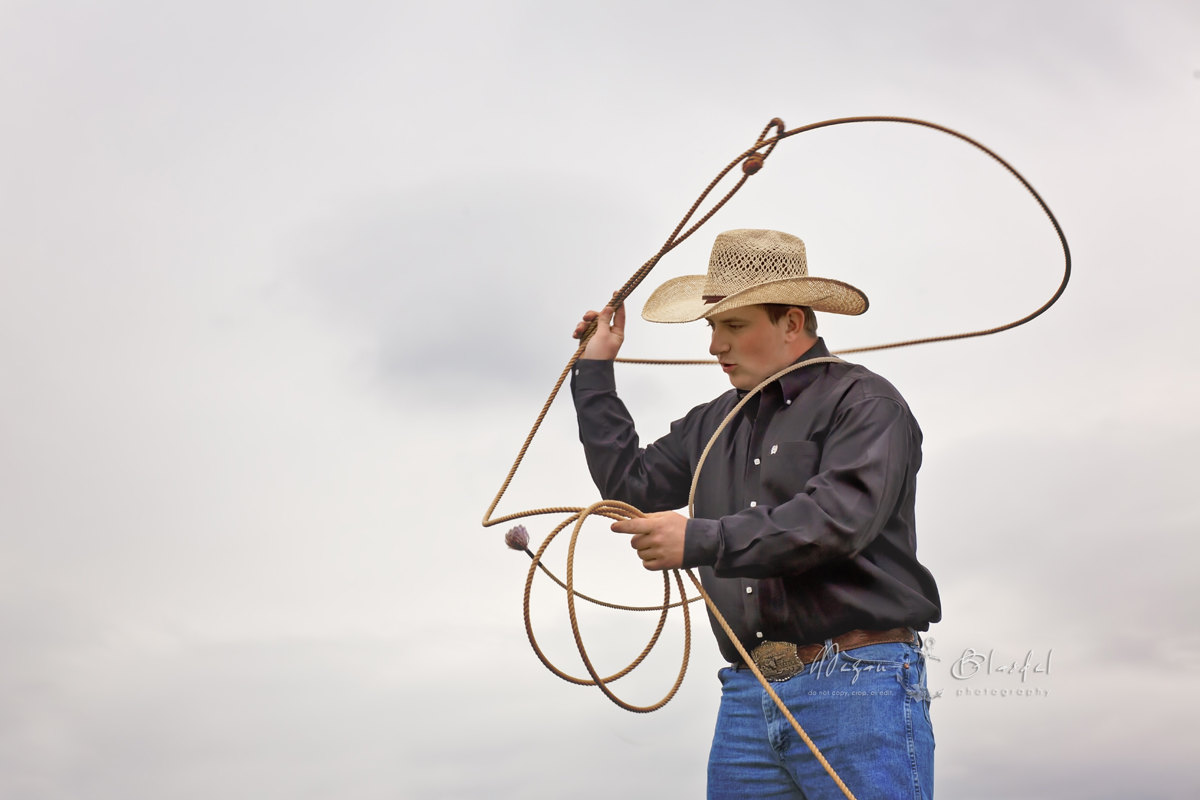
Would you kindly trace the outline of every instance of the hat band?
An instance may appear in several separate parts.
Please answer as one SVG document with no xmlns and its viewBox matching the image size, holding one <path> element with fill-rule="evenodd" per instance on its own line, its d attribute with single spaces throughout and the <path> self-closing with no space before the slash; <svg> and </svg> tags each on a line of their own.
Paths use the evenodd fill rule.
<svg viewBox="0 0 1200 800">
<path fill-rule="evenodd" d="M 705 304 L 715 304 L 725 299 L 728 295 L 703 295 L 702 298 Z"/>
</svg>

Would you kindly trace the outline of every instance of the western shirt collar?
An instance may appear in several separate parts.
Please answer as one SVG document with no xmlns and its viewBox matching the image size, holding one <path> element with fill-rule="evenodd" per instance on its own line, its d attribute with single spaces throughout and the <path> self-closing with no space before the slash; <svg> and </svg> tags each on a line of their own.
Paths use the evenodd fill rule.
<svg viewBox="0 0 1200 800">
<path fill-rule="evenodd" d="M 820 372 L 810 369 L 798 369 L 783 376 L 777 381 L 784 403 L 789 404 L 806 388 L 815 380 Z M 819 357 L 828 357 L 830 353 L 822 338 L 818 337 L 815 343 L 793 363 L 797 363 Z M 743 409 L 743 413 L 752 420 L 756 417 L 759 404 L 757 396 L 749 402 Z M 748 390 L 737 390 L 739 400 L 747 394 Z M 765 387 L 764 391 L 772 391 L 775 387 L 775 383 Z"/>
<path fill-rule="evenodd" d="M 812 369 L 798 369 L 783 376 L 779 380 L 785 401 L 794 401 L 798 395 L 816 379 L 820 371 Z M 822 338 L 819 337 L 809 350 L 799 357 L 794 363 L 821 357 L 828 357 L 830 353 Z"/>
</svg>

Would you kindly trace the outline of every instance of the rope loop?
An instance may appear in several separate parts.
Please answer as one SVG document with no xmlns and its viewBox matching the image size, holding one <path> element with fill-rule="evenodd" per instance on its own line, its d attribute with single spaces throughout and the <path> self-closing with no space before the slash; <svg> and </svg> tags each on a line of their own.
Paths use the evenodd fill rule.
<svg viewBox="0 0 1200 800">
<path fill-rule="evenodd" d="M 630 505 L 615 501 L 603 500 L 567 516 L 547 537 L 534 555 L 526 579 L 523 610 L 527 636 L 537 656 L 548 669 L 562 679 L 577 685 L 596 686 L 614 703 L 624 709 L 638 713 L 649 713 L 666 705 L 676 694 L 684 679 L 690 658 L 691 630 L 690 603 L 699 600 L 701 596 L 687 597 L 679 570 L 671 570 L 681 599 L 678 603 L 671 603 L 671 580 L 667 573 L 663 572 L 663 601 L 660 606 L 638 607 L 622 606 L 596 601 L 574 591 L 574 565 L 576 548 L 583 525 L 589 516 L 595 515 L 617 520 L 643 517 L 642 512 Z M 540 648 L 533 630 L 530 605 L 533 581 L 539 568 L 554 577 L 542 564 L 543 555 L 553 540 L 573 522 L 574 526 L 568 547 L 565 585 L 554 578 L 566 591 L 569 618 L 575 643 L 590 679 L 569 675 L 554 665 Z M 606 607 L 628 610 L 660 610 L 660 616 L 650 639 L 638 656 L 624 668 L 606 677 L 601 677 L 587 652 L 580 629 L 575 603 L 577 595 Z M 679 673 L 665 696 L 657 702 L 646 706 L 634 705 L 618 697 L 607 685 L 634 671 L 641 664 L 658 642 L 665 625 L 670 608 L 682 608 L 684 631 L 684 645 Z"/>
</svg>

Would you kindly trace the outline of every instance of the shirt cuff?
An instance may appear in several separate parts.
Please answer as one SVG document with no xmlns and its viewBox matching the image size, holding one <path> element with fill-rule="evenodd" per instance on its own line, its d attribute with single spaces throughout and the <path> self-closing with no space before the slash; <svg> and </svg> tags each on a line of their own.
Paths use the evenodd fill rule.
<svg viewBox="0 0 1200 800">
<path fill-rule="evenodd" d="M 716 562 L 720 551 L 720 520 L 699 519 L 693 518 L 688 520 L 685 531 L 685 540 L 683 560 L 683 567 L 713 566 Z"/>
<path fill-rule="evenodd" d="M 607 392 L 616 392 L 614 369 L 614 360 L 579 359 L 572 369 L 571 378 L 572 391 Z"/>
</svg>

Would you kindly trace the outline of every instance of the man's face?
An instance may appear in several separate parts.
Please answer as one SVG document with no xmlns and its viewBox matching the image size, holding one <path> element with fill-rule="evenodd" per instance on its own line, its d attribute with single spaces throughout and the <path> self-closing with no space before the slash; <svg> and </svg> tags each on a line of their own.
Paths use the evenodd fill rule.
<svg viewBox="0 0 1200 800">
<path fill-rule="evenodd" d="M 750 390 L 776 372 L 793 363 L 814 340 L 803 331 L 803 312 L 789 313 L 773 324 L 762 305 L 751 305 L 715 315 L 707 320 L 712 331 L 710 353 L 717 357 L 734 388 Z"/>
</svg>

